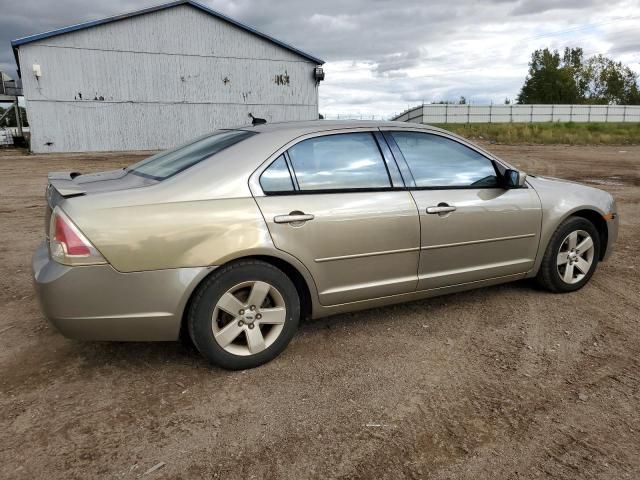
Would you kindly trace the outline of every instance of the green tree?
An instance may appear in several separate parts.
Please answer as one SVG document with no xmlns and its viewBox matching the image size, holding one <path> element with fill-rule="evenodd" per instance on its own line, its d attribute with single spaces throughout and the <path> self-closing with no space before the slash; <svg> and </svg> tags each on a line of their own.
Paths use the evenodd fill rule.
<svg viewBox="0 0 640 480">
<path fill-rule="evenodd" d="M 638 84 L 638 74 L 620 62 L 616 62 L 600 54 L 584 60 L 582 48 L 565 48 L 562 57 L 557 50 L 552 51 L 546 48 L 532 53 L 528 74 L 517 98 L 517 103 L 538 104 L 581 104 L 585 103 L 600 104 L 640 104 L 640 90 Z"/>
<path fill-rule="evenodd" d="M 557 50 L 552 51 L 546 48 L 533 52 L 529 66 L 528 76 L 517 98 L 518 103 L 558 104 L 563 103 L 579 103 L 584 98 L 576 80 L 581 68 L 582 60 L 582 49 L 566 49 L 562 58 Z"/>
<path fill-rule="evenodd" d="M 435 101 L 431 103 L 433 104 L 448 105 L 453 105 L 457 104 L 462 105 L 466 105 L 468 101 L 467 101 L 466 97 L 462 96 L 460 96 L 458 100 L 445 100 Z"/>
<path fill-rule="evenodd" d="M 608 58 L 601 54 L 589 58 L 584 67 L 582 74 L 582 80 L 587 86 L 587 92 L 586 99 L 587 103 L 600 104 L 640 104 L 640 93 L 638 87 L 638 75 L 629 68 L 620 62 L 616 62 Z"/>
</svg>

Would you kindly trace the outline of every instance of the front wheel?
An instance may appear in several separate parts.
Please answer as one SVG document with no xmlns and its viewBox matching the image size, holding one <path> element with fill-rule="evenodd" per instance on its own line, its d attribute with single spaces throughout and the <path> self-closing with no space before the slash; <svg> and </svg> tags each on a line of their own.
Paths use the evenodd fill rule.
<svg viewBox="0 0 640 480">
<path fill-rule="evenodd" d="M 551 237 L 537 276 L 537 281 L 545 288 L 553 292 L 562 293 L 575 291 L 583 287 L 589 280 L 597 267 L 600 250 L 599 233 L 589 220 L 579 217 L 570 217 L 561 224 Z"/>
<path fill-rule="evenodd" d="M 295 286 L 283 272 L 271 264 L 256 260 L 246 260 L 221 267 L 198 288 L 190 307 L 188 321 L 189 332 L 193 342 L 200 353 L 213 363 L 224 368 L 233 370 L 253 368 L 272 360 L 284 350 L 297 330 L 300 314 L 300 302 Z"/>
</svg>

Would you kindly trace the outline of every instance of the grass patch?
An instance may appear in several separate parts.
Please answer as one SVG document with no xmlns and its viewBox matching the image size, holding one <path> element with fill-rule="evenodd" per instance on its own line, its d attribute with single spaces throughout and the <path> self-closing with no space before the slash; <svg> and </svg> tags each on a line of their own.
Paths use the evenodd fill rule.
<svg viewBox="0 0 640 480">
<path fill-rule="evenodd" d="M 640 144 L 640 123 L 578 123 L 570 122 L 558 123 L 500 123 L 438 124 L 434 125 L 467 138 L 484 140 L 507 144 L 516 144 L 520 143 L 533 144 L 605 145 L 619 145 Z"/>
</svg>

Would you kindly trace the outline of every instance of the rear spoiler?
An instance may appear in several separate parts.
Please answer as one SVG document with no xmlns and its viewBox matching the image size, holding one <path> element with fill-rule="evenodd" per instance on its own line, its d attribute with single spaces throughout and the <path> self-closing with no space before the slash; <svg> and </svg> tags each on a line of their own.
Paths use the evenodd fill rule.
<svg viewBox="0 0 640 480">
<path fill-rule="evenodd" d="M 84 195 L 87 191 L 81 186 L 74 182 L 74 178 L 81 174 L 78 172 L 50 172 L 48 175 L 48 183 L 63 197 L 68 197 Z"/>
</svg>

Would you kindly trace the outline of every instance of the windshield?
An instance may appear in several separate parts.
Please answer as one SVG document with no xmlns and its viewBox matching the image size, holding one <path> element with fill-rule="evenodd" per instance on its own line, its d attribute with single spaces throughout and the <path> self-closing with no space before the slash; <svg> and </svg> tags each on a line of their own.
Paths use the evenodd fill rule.
<svg viewBox="0 0 640 480">
<path fill-rule="evenodd" d="M 182 171 L 219 152 L 256 134 L 256 132 L 237 130 L 220 131 L 200 137 L 174 149 L 161 152 L 127 168 L 128 172 L 157 180 L 163 180 Z"/>
</svg>

